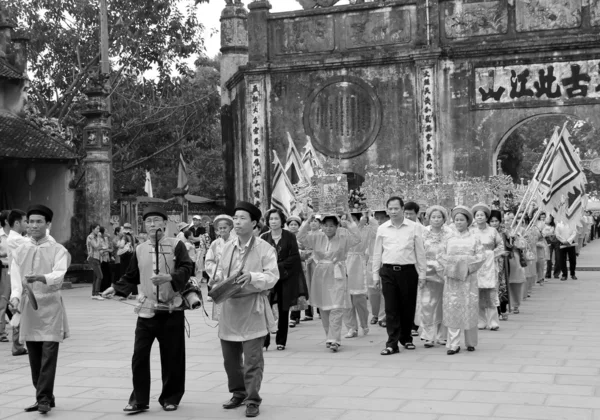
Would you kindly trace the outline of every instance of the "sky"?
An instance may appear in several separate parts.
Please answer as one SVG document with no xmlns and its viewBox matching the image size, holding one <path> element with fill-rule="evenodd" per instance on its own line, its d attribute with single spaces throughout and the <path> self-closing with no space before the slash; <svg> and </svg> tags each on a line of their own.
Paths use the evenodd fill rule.
<svg viewBox="0 0 600 420">
<path fill-rule="evenodd" d="M 205 27 L 205 43 L 207 56 L 213 57 L 219 53 L 220 45 L 220 18 L 221 12 L 225 6 L 225 0 L 211 0 L 208 4 L 202 3 L 197 6 L 197 15 L 199 20 Z M 300 4 L 295 0 L 269 0 L 272 6 L 271 13 L 275 13 L 288 11 L 301 10 Z M 251 0 L 242 0 L 246 6 Z M 347 3 L 347 0 L 342 0 L 340 4 Z"/>
</svg>

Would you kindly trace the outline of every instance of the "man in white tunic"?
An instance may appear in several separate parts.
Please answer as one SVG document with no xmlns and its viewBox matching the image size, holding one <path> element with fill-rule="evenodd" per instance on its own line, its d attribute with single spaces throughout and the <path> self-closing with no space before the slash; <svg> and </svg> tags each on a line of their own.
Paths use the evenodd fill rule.
<svg viewBox="0 0 600 420">
<path fill-rule="evenodd" d="M 279 279 L 276 250 L 266 241 L 253 236 L 253 230 L 261 218 L 261 211 L 249 202 L 238 202 L 233 220 L 237 238 L 224 244 L 221 259 L 216 270 L 215 285 L 231 276 L 237 276 L 236 283 L 244 285 L 239 293 L 223 302 L 222 311 L 220 315 L 218 335 L 221 341 L 225 370 L 227 374 L 229 391 L 233 394 L 231 400 L 222 406 L 226 409 L 234 409 L 246 403 L 246 417 L 255 417 L 259 415 L 259 406 L 263 400 L 259 394 L 263 376 L 264 362 L 262 349 L 265 337 L 277 328 L 270 307 L 268 297 L 269 290 L 273 288 Z"/>
<path fill-rule="evenodd" d="M 70 260 L 69 254 L 63 246 L 49 240 L 47 234 L 48 225 L 52 220 L 53 212 L 44 205 L 36 205 L 29 208 L 27 212 L 30 240 L 17 248 L 11 255 L 11 306 L 21 313 L 20 326 L 20 341 L 27 344 L 33 384 L 36 390 L 36 403 L 24 410 L 28 412 L 37 411 L 44 414 L 50 411 L 55 404 L 53 391 L 58 357 L 59 343 L 69 336 L 66 314 L 60 291 Z"/>
</svg>

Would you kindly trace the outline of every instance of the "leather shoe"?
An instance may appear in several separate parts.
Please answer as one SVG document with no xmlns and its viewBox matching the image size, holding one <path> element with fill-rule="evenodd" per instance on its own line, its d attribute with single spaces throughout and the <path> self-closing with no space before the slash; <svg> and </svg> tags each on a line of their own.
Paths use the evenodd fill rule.
<svg viewBox="0 0 600 420">
<path fill-rule="evenodd" d="M 259 414 L 259 407 L 258 405 L 253 403 L 248 403 L 246 409 L 246 417 L 257 417 Z"/>
<path fill-rule="evenodd" d="M 137 413 L 148 410 L 149 406 L 148 405 L 138 404 L 128 404 L 123 410 L 124 412 L 133 413 Z"/>
<path fill-rule="evenodd" d="M 25 412 L 33 412 L 38 411 L 39 404 L 37 402 L 32 405 L 24 409 Z M 50 408 L 54 408 L 55 407 L 55 403 L 53 400 L 50 404 Z"/>
<path fill-rule="evenodd" d="M 45 414 L 51 411 L 50 403 L 46 402 L 42 402 L 38 404 L 38 412 L 42 414 Z"/>
<path fill-rule="evenodd" d="M 228 403 L 223 404 L 223 408 L 226 409 L 232 409 L 237 408 L 243 405 L 244 399 L 245 398 L 237 397 L 232 397 Z"/>
<path fill-rule="evenodd" d="M 27 355 L 28 353 L 29 352 L 25 349 L 21 349 L 21 350 L 12 353 L 13 356 L 18 356 Z"/>
</svg>

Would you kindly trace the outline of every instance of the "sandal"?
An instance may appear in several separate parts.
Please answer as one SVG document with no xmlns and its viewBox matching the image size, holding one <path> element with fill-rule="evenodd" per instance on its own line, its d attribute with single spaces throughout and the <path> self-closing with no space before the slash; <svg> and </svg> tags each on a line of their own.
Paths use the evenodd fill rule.
<svg viewBox="0 0 600 420">
<path fill-rule="evenodd" d="M 4 336 L 2 337 L 0 337 L 0 342 L 9 342 L 8 338 Z"/>
<path fill-rule="evenodd" d="M 283 345 L 277 345 L 277 350 L 281 351 L 285 350 L 285 346 Z"/>
<path fill-rule="evenodd" d="M 461 348 L 459 347 L 455 350 L 453 350 L 451 349 L 447 351 L 447 355 L 453 355 L 459 353 Z"/>
<path fill-rule="evenodd" d="M 491 327 L 490 330 L 493 331 L 498 331 L 500 327 L 498 326 L 494 326 L 496 327 Z"/>
<path fill-rule="evenodd" d="M 400 349 L 396 348 L 387 347 L 379 353 L 382 355 L 390 355 L 398 353 L 400 353 Z"/>
<path fill-rule="evenodd" d="M 435 345 L 433 341 L 429 341 L 429 340 L 425 342 L 424 347 L 427 348 L 433 348 Z"/>
<path fill-rule="evenodd" d="M 340 345 L 341 344 L 335 343 L 331 343 L 330 346 L 330 350 L 333 352 L 338 352 Z"/>
<path fill-rule="evenodd" d="M 475 351 L 475 347 L 471 346 L 470 346 L 466 349 L 471 352 Z"/>
<path fill-rule="evenodd" d="M 176 404 L 164 404 L 163 407 L 164 411 L 176 411 L 178 407 Z"/>
<path fill-rule="evenodd" d="M 387 325 L 385 320 L 381 320 L 383 321 L 379 321 L 379 326 L 385 328 L 386 328 L 386 324 Z"/>
<path fill-rule="evenodd" d="M 139 404 L 128 404 L 122 411 L 134 414 L 132 413 L 137 413 L 145 411 L 149 409 L 149 405 Z"/>
<path fill-rule="evenodd" d="M 416 346 L 412 343 L 408 343 L 404 344 L 404 347 L 408 350 L 415 350 L 416 348 Z"/>
</svg>

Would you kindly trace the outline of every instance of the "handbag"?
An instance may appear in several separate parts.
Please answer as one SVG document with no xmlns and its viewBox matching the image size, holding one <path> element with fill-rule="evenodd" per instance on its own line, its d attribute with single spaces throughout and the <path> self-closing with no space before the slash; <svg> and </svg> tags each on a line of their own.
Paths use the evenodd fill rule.
<svg viewBox="0 0 600 420">
<path fill-rule="evenodd" d="M 245 266 L 245 264 L 249 254 L 253 247 L 256 238 L 253 236 L 249 245 L 247 253 L 244 256 L 239 271 L 231 276 L 230 273 L 234 253 L 232 253 L 229 265 L 228 277 L 214 286 L 208 294 L 213 300 L 215 304 L 219 304 L 234 296 L 240 292 L 243 286 L 235 281 L 240 277 L 240 276 Z M 215 268 L 215 276 L 218 268 L 218 262 Z"/>
</svg>

